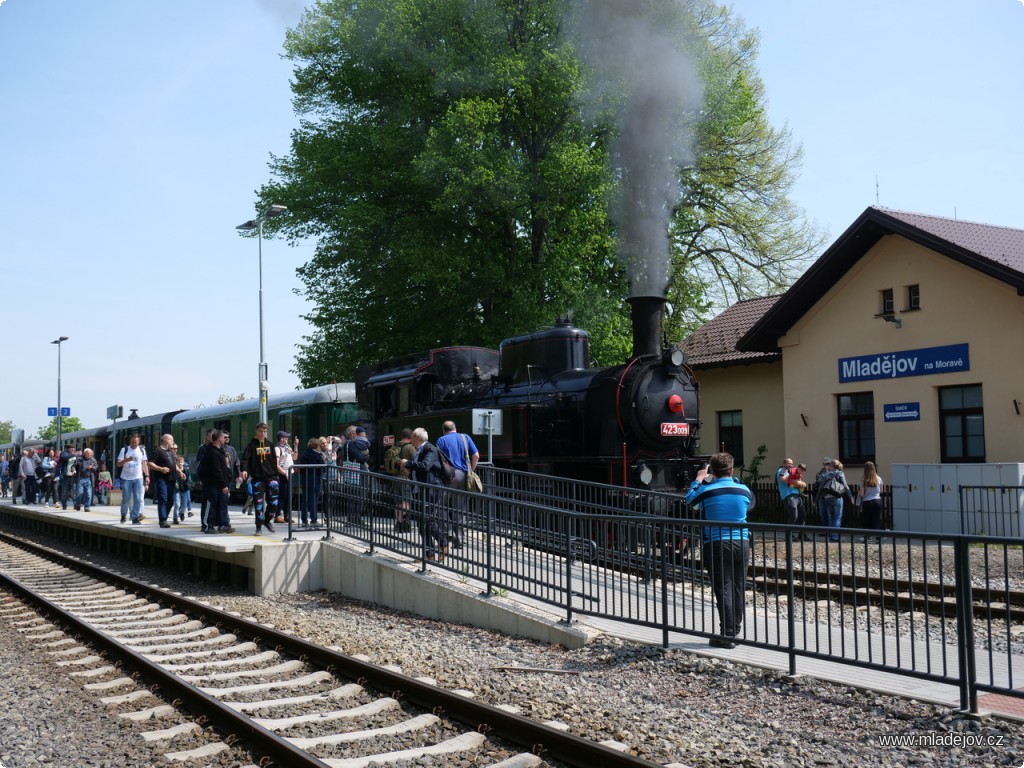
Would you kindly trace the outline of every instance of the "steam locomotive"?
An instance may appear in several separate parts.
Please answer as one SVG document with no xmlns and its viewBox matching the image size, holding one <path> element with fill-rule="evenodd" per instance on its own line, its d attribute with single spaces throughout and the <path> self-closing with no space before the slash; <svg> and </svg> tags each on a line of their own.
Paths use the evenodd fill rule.
<svg viewBox="0 0 1024 768">
<path fill-rule="evenodd" d="M 499 351 L 475 347 L 448 347 L 386 360 L 357 370 L 356 390 L 361 410 L 376 427 L 377 456 L 381 456 L 406 428 L 425 427 L 432 438 L 440 436 L 443 421 L 454 421 L 459 431 L 473 435 L 484 460 L 506 468 L 629 487 L 674 491 L 688 483 L 699 446 L 699 386 L 680 349 L 657 350 L 664 299 L 657 297 L 630 298 L 633 333 L 633 356 L 621 366 L 590 368 L 588 333 L 561 319 L 548 329 L 502 341 Z M 485 433 L 500 422 L 500 434 Z M 474 423 L 474 414 L 487 423 Z"/>
</svg>

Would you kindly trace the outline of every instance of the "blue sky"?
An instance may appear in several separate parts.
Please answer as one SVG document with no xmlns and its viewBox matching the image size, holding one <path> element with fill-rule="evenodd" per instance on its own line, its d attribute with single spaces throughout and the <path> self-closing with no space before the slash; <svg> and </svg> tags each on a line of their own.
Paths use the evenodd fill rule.
<svg viewBox="0 0 1024 768">
<path fill-rule="evenodd" d="M 804 152 L 803 168 L 792 197 L 836 238 L 869 204 L 1013 227 L 1024 227 L 1024 212 L 1019 191 L 1024 172 L 1024 10 L 1021 0 L 862 0 L 848 3 L 823 0 L 736 0 L 730 7 L 761 33 L 759 69 L 765 83 L 772 125 L 788 125 Z"/>
<path fill-rule="evenodd" d="M 302 0 L 181 0 L 169 4 L 134 0 L 0 0 L 0 261 L 6 322 L 4 375 L 0 376 L 0 416 L 31 432 L 48 421 L 45 408 L 56 405 L 57 348 L 48 342 L 62 335 L 62 402 L 89 427 L 104 424 L 107 405 L 121 405 L 144 414 L 214 402 L 220 394 L 255 394 L 258 357 L 257 242 L 240 237 L 234 227 L 254 215 L 254 192 L 268 177 L 269 156 L 287 153 L 294 120 L 289 83 L 292 65 L 280 58 L 285 32 L 301 18 Z M 738 0 L 731 8 L 763 33 L 759 61 L 773 125 L 788 125 L 806 157 L 792 197 L 820 225 L 836 237 L 876 198 L 882 206 L 1024 228 L 1018 181 L 1024 177 L 1022 78 L 1024 74 L 1024 6 L 1020 0 L 898 0 L 846 3 L 805 0 Z M 294 349 L 308 331 L 295 268 L 312 256 L 312 246 L 267 239 L 263 245 L 265 342 L 272 391 L 292 390 Z"/>
</svg>

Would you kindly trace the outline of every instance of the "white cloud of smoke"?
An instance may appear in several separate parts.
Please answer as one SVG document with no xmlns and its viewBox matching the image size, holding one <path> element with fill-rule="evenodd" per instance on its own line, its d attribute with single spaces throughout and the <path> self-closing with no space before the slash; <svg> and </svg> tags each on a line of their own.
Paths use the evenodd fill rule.
<svg viewBox="0 0 1024 768">
<path fill-rule="evenodd" d="M 627 266 L 632 296 L 664 296 L 668 281 L 669 256 L 667 231 L 672 209 L 679 197 L 678 166 L 693 157 L 687 118 L 700 108 L 704 91 L 694 64 L 684 49 L 689 34 L 680 0 L 581 0 L 569 23 L 575 34 L 590 77 L 587 106 L 602 116 L 613 106 L 618 135 L 612 149 L 621 187 L 613 212 L 620 235 L 619 254 Z"/>
</svg>

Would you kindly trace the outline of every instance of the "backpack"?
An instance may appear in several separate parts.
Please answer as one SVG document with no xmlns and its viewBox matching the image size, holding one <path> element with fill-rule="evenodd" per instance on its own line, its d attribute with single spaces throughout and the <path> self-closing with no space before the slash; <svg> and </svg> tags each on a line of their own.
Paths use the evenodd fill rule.
<svg viewBox="0 0 1024 768">
<path fill-rule="evenodd" d="M 440 472 L 440 478 L 445 485 L 450 484 L 455 478 L 455 469 L 451 462 L 442 449 L 438 448 L 441 471 Z"/>
<path fill-rule="evenodd" d="M 67 461 L 64 475 L 70 477 L 76 475 L 75 467 L 77 460 L 77 456 L 70 456 Z"/>
<path fill-rule="evenodd" d="M 401 443 L 394 443 L 385 453 L 383 461 L 384 470 L 387 474 L 394 475 L 400 475 L 400 470 L 397 463 L 400 457 L 402 447 Z"/>
</svg>

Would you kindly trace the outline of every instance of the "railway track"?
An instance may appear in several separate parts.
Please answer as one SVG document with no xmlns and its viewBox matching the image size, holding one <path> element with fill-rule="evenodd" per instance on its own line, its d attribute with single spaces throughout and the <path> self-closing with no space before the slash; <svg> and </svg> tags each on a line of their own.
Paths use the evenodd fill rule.
<svg viewBox="0 0 1024 768">
<path fill-rule="evenodd" d="M 166 757 L 180 761 L 202 758 L 229 749 L 245 749 L 252 757 L 252 766 L 356 768 L 432 757 L 444 763 L 511 768 L 548 765 L 573 767 L 652 768 L 657 764 L 628 754 L 618 745 L 601 744 L 569 734 L 556 723 L 539 723 L 519 715 L 513 707 L 497 707 L 473 701 L 472 692 L 444 690 L 430 680 L 405 676 L 400 670 L 336 652 L 270 627 L 27 543 L 0 534 L 0 582 L 14 598 L 0 603 L 0 621 L 12 624 L 122 716 L 153 726 L 143 737 L 166 744 Z"/>
<path fill-rule="evenodd" d="M 819 571 L 812 568 L 793 567 L 792 578 L 796 596 L 802 599 L 830 599 L 841 603 L 861 605 L 866 602 L 896 611 L 921 611 L 937 617 L 955 619 L 956 585 L 946 582 L 929 582 L 889 576 L 873 576 Z M 995 619 L 1018 623 L 1024 620 L 1024 592 L 1018 590 L 972 587 L 972 601 L 975 617 L 988 620 Z M 773 594 L 786 595 L 790 574 L 783 566 L 753 565 L 750 570 L 753 586 L 758 589 Z"/>
</svg>

